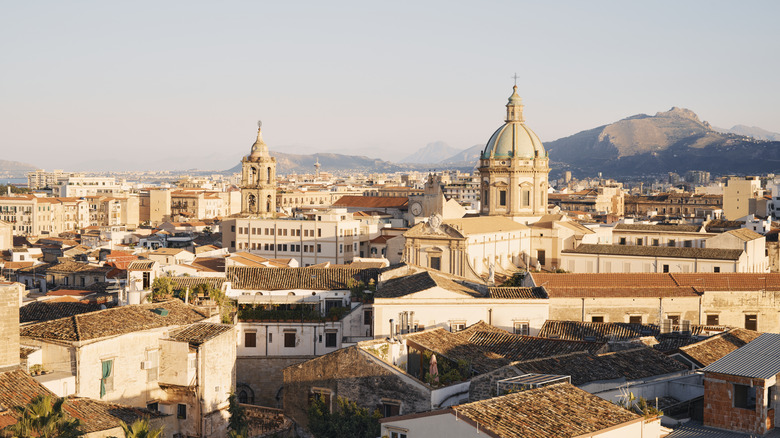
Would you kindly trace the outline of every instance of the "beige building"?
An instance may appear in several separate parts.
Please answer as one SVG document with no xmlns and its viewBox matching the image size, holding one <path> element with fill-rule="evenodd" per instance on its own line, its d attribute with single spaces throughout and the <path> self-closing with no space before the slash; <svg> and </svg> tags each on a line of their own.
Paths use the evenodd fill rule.
<svg viewBox="0 0 780 438">
<path fill-rule="evenodd" d="M 740 228 L 715 235 L 707 239 L 705 243 L 707 248 L 715 248 L 741 250 L 745 252 L 746 258 L 747 270 L 738 272 L 770 272 L 770 264 L 766 249 L 766 237 L 751 230 L 744 228 Z"/>
<path fill-rule="evenodd" d="M 444 220 L 451 219 L 459 219 L 466 215 L 466 209 L 453 199 L 446 199 L 443 192 L 441 176 L 436 174 L 429 174 L 422 194 L 409 196 L 407 221 L 411 226 L 418 223 L 426 220 L 434 214 L 440 215 Z"/>
<path fill-rule="evenodd" d="M 11 249 L 13 246 L 13 226 L 11 223 L 0 220 L 0 251 L 5 251 Z"/>
<path fill-rule="evenodd" d="M 680 327 L 684 320 L 696 325 L 737 327 L 760 331 L 775 332 L 780 331 L 780 274 L 768 273 L 739 273 L 723 274 L 708 273 L 588 274 L 562 274 L 532 273 L 524 279 L 526 286 L 543 285 L 550 298 L 550 319 L 568 321 L 637 323 L 658 325 L 664 320 L 670 320 L 673 326 Z"/>
<path fill-rule="evenodd" d="M 515 88 L 507 105 L 506 123 L 492 135 L 480 157 L 479 170 L 481 181 L 481 214 L 492 216 L 506 216 L 525 223 L 531 222 L 547 213 L 548 200 L 547 196 L 549 167 L 547 153 L 537 135 L 525 124 L 522 101 Z"/>
<path fill-rule="evenodd" d="M 514 272 L 530 255 L 530 232 L 528 226 L 500 216 L 453 219 L 442 221 L 438 215 L 434 215 L 426 223 L 419 223 L 404 233 L 405 242 L 404 259 L 406 263 L 436 270 L 446 273 L 474 280 L 489 276 L 490 272 L 507 273 Z"/>
<path fill-rule="evenodd" d="M 723 205 L 724 215 L 726 220 L 736 220 L 756 212 L 756 204 L 763 196 L 763 192 L 760 179 L 757 177 L 750 176 L 748 177 L 730 177 L 727 182 L 723 192 Z M 762 211 L 759 213 L 763 214 L 766 212 Z"/>
<path fill-rule="evenodd" d="M 312 219 L 237 218 L 225 220 L 221 223 L 223 248 L 228 248 L 230 252 L 247 251 L 260 256 L 274 259 L 295 258 L 302 267 L 324 263 L 340 264 L 348 262 L 359 255 L 361 236 L 361 222 L 353 218 L 352 214 L 343 209 L 334 209 L 315 213 Z"/>
<path fill-rule="evenodd" d="M 206 322 L 210 318 L 204 311 L 176 300 L 162 303 L 125 306 L 27 325 L 21 329 L 22 343 L 42 349 L 42 365 L 61 381 L 57 395 L 72 395 L 156 410 L 169 415 L 166 425 L 166 435 L 226 437 L 228 397 L 235 388 L 236 335 L 233 326 Z"/>
<path fill-rule="evenodd" d="M 681 247 L 694 248 L 704 248 L 706 239 L 716 235 L 715 233 L 708 233 L 703 225 L 675 224 L 652 224 L 634 223 L 630 221 L 623 223 L 616 224 L 612 233 L 612 240 L 614 244 L 620 245 Z"/>
<path fill-rule="evenodd" d="M 523 258 L 523 265 L 531 269 L 540 269 L 553 270 L 561 268 L 565 269 L 562 263 L 562 251 L 573 249 L 584 243 L 596 243 L 599 239 L 595 232 L 577 222 L 570 220 L 564 215 L 543 215 L 538 221 L 530 224 L 530 253 L 528 257 Z"/>
</svg>

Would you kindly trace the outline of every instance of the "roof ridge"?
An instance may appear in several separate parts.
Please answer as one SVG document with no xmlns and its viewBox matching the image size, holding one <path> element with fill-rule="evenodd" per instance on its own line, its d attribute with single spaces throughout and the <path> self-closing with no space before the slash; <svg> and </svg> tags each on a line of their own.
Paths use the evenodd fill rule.
<svg viewBox="0 0 780 438">
<path fill-rule="evenodd" d="M 77 317 L 78 315 L 71 316 L 74 326 L 74 330 L 76 334 L 76 341 L 81 341 L 82 336 L 81 335 L 80 325 L 79 325 Z"/>
<path fill-rule="evenodd" d="M 681 286 L 680 282 L 677 279 L 674 275 L 673 273 L 668 273 L 668 274 L 675 284 L 677 286 Z"/>
</svg>

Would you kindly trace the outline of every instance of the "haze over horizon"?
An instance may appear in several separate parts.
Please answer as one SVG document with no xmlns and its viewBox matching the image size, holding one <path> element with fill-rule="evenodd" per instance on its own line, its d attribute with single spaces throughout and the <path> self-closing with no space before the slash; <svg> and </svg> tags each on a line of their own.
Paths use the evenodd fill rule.
<svg viewBox="0 0 780 438">
<path fill-rule="evenodd" d="M 442 141 L 459 150 L 484 142 L 504 120 L 504 108 L 516 71 L 527 123 L 546 142 L 640 113 L 653 114 L 678 106 L 692 110 L 714 126 L 726 128 L 739 124 L 780 132 L 775 104 L 780 98 L 775 72 L 779 70 L 780 34 L 774 22 L 780 7 L 776 2 L 655 2 L 643 4 L 600 1 L 545 4 L 494 1 L 475 4 L 440 2 L 383 4 L 362 2 L 266 4 L 245 2 L 222 4 L 198 1 L 175 3 L 137 2 L 129 6 L 116 3 L 43 1 L 8 3 L 0 20 L 0 35 L 6 43 L 0 74 L 1 159 L 26 162 L 49 169 L 98 170 L 226 169 L 234 166 L 255 140 L 256 120 L 262 118 L 264 138 L 272 151 L 295 153 L 334 152 L 398 160 L 429 143 Z"/>
</svg>

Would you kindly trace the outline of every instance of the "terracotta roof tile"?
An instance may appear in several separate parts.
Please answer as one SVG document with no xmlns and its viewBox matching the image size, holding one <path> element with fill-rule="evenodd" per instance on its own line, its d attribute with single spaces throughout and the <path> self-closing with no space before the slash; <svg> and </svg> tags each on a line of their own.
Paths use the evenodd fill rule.
<svg viewBox="0 0 780 438">
<path fill-rule="evenodd" d="M 509 299 L 544 299 L 548 298 L 546 291 L 541 287 L 488 287 L 488 295 L 490 298 Z"/>
<path fill-rule="evenodd" d="M 177 341 L 186 342 L 195 346 L 200 345 L 224 333 L 233 329 L 233 325 L 210 323 L 197 323 L 188 326 L 176 331 L 170 335 L 170 338 Z"/>
<path fill-rule="evenodd" d="M 101 306 L 114 307 L 113 303 L 108 303 L 100 304 L 96 303 L 66 302 L 46 300 L 48 301 L 36 301 L 20 307 L 20 323 L 40 322 L 52 320 L 90 312 L 101 310 Z"/>
<path fill-rule="evenodd" d="M 332 206 L 335 207 L 372 208 L 393 208 L 406 209 L 408 202 L 408 198 L 406 197 L 361 196 L 351 195 L 345 195 L 338 199 Z"/>
<path fill-rule="evenodd" d="M 120 427 L 121 422 L 131 424 L 141 418 L 154 418 L 163 417 L 163 414 L 145 409 L 115 404 L 87 398 L 69 397 L 64 405 L 64 409 L 73 417 L 80 421 L 80 425 L 79 430 L 83 433 L 90 433 L 109 430 L 115 428 Z"/>
<path fill-rule="evenodd" d="M 699 225 L 673 224 L 630 224 L 620 223 L 615 225 L 615 230 L 638 231 L 672 232 L 682 232 L 689 233 L 702 231 L 703 226 Z"/>
<path fill-rule="evenodd" d="M 692 258 L 722 260 L 738 260 L 744 252 L 743 250 L 735 249 L 698 248 L 647 246 L 613 245 L 603 244 L 582 244 L 574 249 L 563 250 L 562 253 L 577 254 L 623 255 L 628 256 L 664 257 L 673 258 Z"/>
<path fill-rule="evenodd" d="M 581 351 L 594 353 L 606 351 L 606 342 L 552 339 L 507 333 L 483 332 L 476 332 L 468 339 L 472 344 L 499 355 L 511 361 L 541 358 Z"/>
<path fill-rule="evenodd" d="M 555 384 L 546 387 L 513 393 L 503 396 L 452 407 L 459 415 L 467 417 L 476 422 L 483 428 L 503 438 L 528 438 L 571 437 L 589 434 L 625 423 L 640 420 L 640 416 L 569 384 Z"/>
<path fill-rule="evenodd" d="M 414 274 L 395 278 L 382 282 L 374 294 L 375 298 L 396 298 L 405 296 L 436 287 L 460 294 L 475 297 L 482 297 L 483 295 L 476 290 L 453 280 L 445 276 L 428 271 L 425 271 Z"/>
<path fill-rule="evenodd" d="M 761 334 L 760 332 L 739 328 L 712 336 L 699 342 L 684 346 L 679 348 L 680 352 L 685 356 L 695 361 L 701 366 L 706 366 L 711 364 L 728 354 L 755 339 Z"/>
<path fill-rule="evenodd" d="M 54 340 L 70 342 L 81 341 L 121 335 L 137 331 L 195 323 L 209 317 L 206 312 L 194 306 L 188 305 L 177 299 L 166 302 L 147 304 L 122 306 L 100 311 L 81 314 L 44 322 L 35 323 L 21 328 L 21 336 L 45 340 Z M 168 315 L 163 316 L 153 311 L 159 308 L 168 310 Z"/>
<path fill-rule="evenodd" d="M 298 289 L 327 290 L 343 290 L 348 288 L 347 283 L 353 279 L 362 281 L 367 284 L 371 280 L 376 281 L 380 270 L 373 268 L 367 269 L 345 268 L 278 268 L 244 267 L 227 267 L 226 278 L 230 281 L 233 289 L 246 290 L 275 290 Z"/>
</svg>

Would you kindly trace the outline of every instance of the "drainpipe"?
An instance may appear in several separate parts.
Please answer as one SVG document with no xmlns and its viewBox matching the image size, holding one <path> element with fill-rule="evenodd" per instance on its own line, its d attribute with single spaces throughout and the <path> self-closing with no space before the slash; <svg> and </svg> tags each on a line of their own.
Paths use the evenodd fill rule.
<svg viewBox="0 0 780 438">
<path fill-rule="evenodd" d="M 583 322 L 585 322 L 585 299 L 584 297 L 580 299 L 582 299 L 582 303 L 581 320 Z"/>
<path fill-rule="evenodd" d="M 492 308 L 488 309 L 488 324 L 491 325 L 492 325 Z"/>
</svg>

